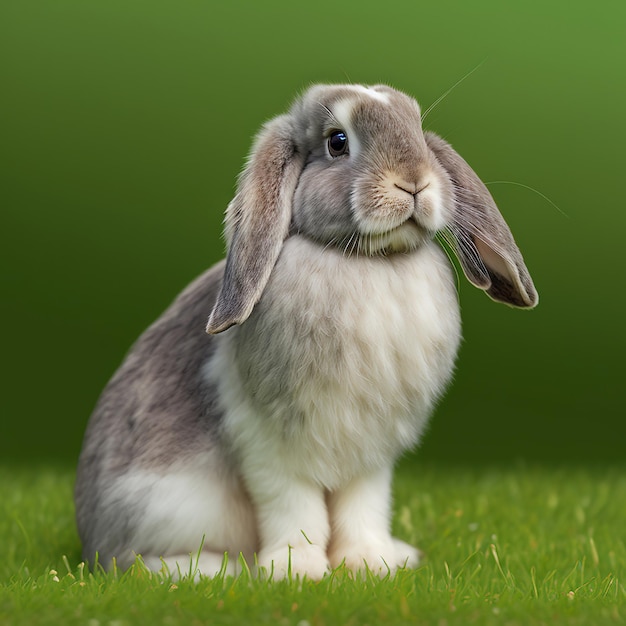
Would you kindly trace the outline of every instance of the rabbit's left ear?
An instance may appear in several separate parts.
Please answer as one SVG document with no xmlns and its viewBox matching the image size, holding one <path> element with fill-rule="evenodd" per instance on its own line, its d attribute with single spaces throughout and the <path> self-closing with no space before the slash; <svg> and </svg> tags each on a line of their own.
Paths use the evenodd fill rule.
<svg viewBox="0 0 626 626">
<path fill-rule="evenodd" d="M 454 186 L 454 214 L 448 229 L 453 236 L 452 244 L 467 279 L 476 286 L 484 290 L 493 299 L 516 307 L 533 308 L 538 302 L 538 295 L 520 252 L 508 227 L 486 187 L 471 168 L 450 145 L 434 133 L 425 132 L 427 145 L 447 172 Z"/>
<path fill-rule="evenodd" d="M 216 334 L 245 321 L 260 298 L 289 231 L 292 199 L 304 164 L 304 156 L 295 148 L 293 122 L 288 114 L 269 121 L 260 132 L 251 151 L 247 164 L 240 178 L 237 193 L 227 208 L 225 226 L 228 250 L 225 272 L 221 289 L 206 328 L 207 333 Z"/>
</svg>

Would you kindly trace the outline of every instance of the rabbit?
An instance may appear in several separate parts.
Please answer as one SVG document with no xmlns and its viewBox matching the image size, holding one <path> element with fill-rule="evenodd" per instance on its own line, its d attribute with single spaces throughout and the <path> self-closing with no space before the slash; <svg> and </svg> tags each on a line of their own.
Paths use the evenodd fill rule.
<svg viewBox="0 0 626 626">
<path fill-rule="evenodd" d="M 149 569 L 203 574 L 234 573 L 245 563 L 276 578 L 298 576 L 318 579 L 342 564 L 353 572 L 368 570 L 380 575 L 418 566 L 420 551 L 390 534 L 392 469 L 398 457 L 418 443 L 434 407 L 450 381 L 462 332 L 455 270 L 436 236 L 448 240 L 468 280 L 495 300 L 520 308 L 533 308 L 538 302 L 537 292 L 513 236 L 482 181 L 445 140 L 421 128 L 420 107 L 412 97 L 385 85 L 313 85 L 297 98 L 287 112 L 267 122 L 257 136 L 225 217 L 226 258 L 191 283 L 141 336 L 102 393 L 87 428 L 78 466 L 75 495 L 78 528 L 86 561 L 127 569 L 140 554 Z"/>
</svg>

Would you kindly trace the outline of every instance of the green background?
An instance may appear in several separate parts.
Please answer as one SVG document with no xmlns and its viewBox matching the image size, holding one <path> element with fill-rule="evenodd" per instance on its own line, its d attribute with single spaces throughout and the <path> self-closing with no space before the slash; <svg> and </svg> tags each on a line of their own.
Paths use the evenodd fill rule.
<svg viewBox="0 0 626 626">
<path fill-rule="evenodd" d="M 542 300 L 534 312 L 517 311 L 494 303 L 462 280 L 461 291 L 465 335 L 454 384 L 437 411 L 419 457 L 448 464 L 523 459 L 548 463 L 620 461 L 624 458 L 626 427 L 623 404 L 625 299 L 622 263 L 626 208 L 623 197 L 626 95 L 626 3 L 619 1 L 591 3 L 541 0 L 452 2 L 340 2 L 163 0 L 4 0 L 0 5 L 0 247 L 1 329 L 0 458 L 28 463 L 46 460 L 75 463 L 86 421 L 101 390 L 134 339 L 193 277 L 222 256 L 221 220 L 252 137 L 263 121 L 284 110 L 295 94 L 312 82 L 385 82 L 414 95 L 425 109 L 468 73 L 473 72 L 429 114 L 426 126 L 447 137 L 486 182 L 511 181 L 489 185 L 525 256 Z"/>
</svg>

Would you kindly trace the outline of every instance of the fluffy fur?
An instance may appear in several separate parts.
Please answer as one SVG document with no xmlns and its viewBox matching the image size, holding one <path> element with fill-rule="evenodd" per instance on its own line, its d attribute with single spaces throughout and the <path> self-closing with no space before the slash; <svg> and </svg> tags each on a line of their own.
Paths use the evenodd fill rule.
<svg viewBox="0 0 626 626">
<path fill-rule="evenodd" d="M 140 553 L 149 567 L 188 570 L 190 556 L 202 548 L 197 565 L 205 575 L 219 571 L 226 551 L 234 573 L 238 554 L 279 576 L 299 574 L 316 578 L 343 562 L 355 571 L 366 566 L 377 573 L 418 564 L 418 550 L 390 536 L 391 469 L 400 454 L 417 443 L 431 413 L 451 377 L 460 337 L 460 320 L 453 270 L 433 236 L 443 232 L 457 253 L 468 279 L 496 299 L 515 306 L 534 307 L 538 298 L 516 244 L 484 185 L 450 146 L 434 134 L 422 134 L 418 104 L 407 96 L 385 86 L 318 85 L 309 89 L 285 114 L 269 122 L 260 132 L 226 215 L 227 259 L 196 279 L 140 338 L 103 393 L 88 426 L 79 464 L 76 491 L 77 520 L 86 559 L 126 566 Z M 347 138 L 344 148 L 330 150 L 329 141 L 337 131 Z M 203 320 L 212 308 L 206 332 L 202 334 Z"/>
</svg>

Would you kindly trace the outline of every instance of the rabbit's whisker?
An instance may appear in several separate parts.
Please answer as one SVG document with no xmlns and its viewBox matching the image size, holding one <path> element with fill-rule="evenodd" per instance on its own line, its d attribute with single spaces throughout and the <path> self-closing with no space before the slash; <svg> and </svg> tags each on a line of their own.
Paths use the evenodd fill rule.
<svg viewBox="0 0 626 626">
<path fill-rule="evenodd" d="M 485 61 L 485 58 L 455 83 L 446 91 L 430 105 L 422 115 L 422 121 L 424 121 L 430 112 L 436 108 L 453 90 L 463 82 L 471 75 L 481 67 Z"/>
<path fill-rule="evenodd" d="M 535 193 L 545 200 L 560 213 L 564 216 L 569 218 L 569 215 L 564 211 L 554 202 L 546 195 L 540 191 L 533 187 L 525 184 L 514 181 L 508 181 L 505 180 L 501 181 L 494 181 L 486 182 L 485 185 L 487 186 L 499 184 L 507 184 L 521 187 Z"/>
</svg>

